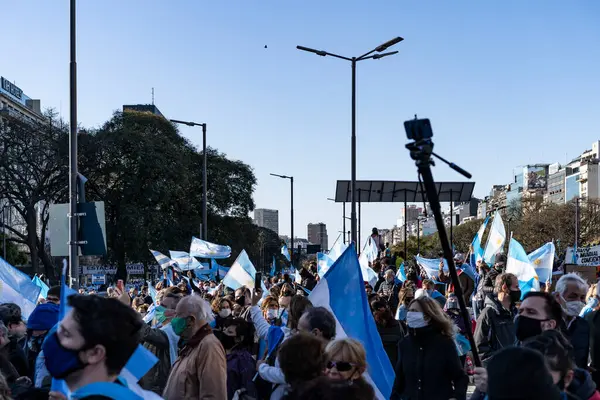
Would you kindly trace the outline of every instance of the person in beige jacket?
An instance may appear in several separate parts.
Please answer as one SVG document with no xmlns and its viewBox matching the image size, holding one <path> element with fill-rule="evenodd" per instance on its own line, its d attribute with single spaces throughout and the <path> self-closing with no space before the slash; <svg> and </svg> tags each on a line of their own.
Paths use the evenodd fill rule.
<svg viewBox="0 0 600 400">
<path fill-rule="evenodd" d="M 185 344 L 171 370 L 163 395 L 166 400 L 202 399 L 221 400 L 227 399 L 227 372 L 225 352 L 220 342 L 213 333 L 209 325 L 213 318 L 210 304 L 198 296 L 187 296 L 178 303 L 176 310 L 176 317 L 170 322 L 175 334 L 179 335 Z"/>
</svg>

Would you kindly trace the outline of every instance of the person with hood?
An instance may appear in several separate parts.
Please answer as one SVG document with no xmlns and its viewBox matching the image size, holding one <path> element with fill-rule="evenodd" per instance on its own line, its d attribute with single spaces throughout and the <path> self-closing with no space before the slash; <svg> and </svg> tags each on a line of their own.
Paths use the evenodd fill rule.
<svg viewBox="0 0 600 400">
<path fill-rule="evenodd" d="M 453 336 L 454 332 L 453 324 L 436 301 L 427 296 L 422 296 L 414 300 L 410 305 L 407 317 L 409 333 L 400 343 L 397 363 L 395 368 L 396 374 L 391 400 L 412 400 L 423 399 L 432 400 L 465 399 L 468 385 L 468 378 L 460 362 Z"/>
<path fill-rule="evenodd" d="M 516 340 L 514 319 L 516 312 L 515 304 L 520 300 L 521 294 L 516 276 L 510 273 L 506 273 L 498 276 L 496 280 L 496 286 L 493 294 L 485 298 L 485 307 L 481 312 L 477 320 L 476 328 L 474 336 L 474 340 L 481 359 L 484 366 L 489 362 L 493 355 L 503 348 L 513 345 Z"/>
<path fill-rule="evenodd" d="M 544 357 L 549 370 L 553 378 L 554 384 L 568 397 L 586 400 L 600 400 L 600 394 L 596 389 L 596 385 L 589 374 L 585 369 L 577 367 L 573 362 L 574 349 L 569 340 L 557 330 L 549 330 L 524 342 L 523 347 L 539 351 Z"/>
<path fill-rule="evenodd" d="M 20 307 L 13 303 L 5 303 L 0 306 L 0 319 L 8 329 L 8 335 L 10 342 L 4 350 L 7 352 L 9 360 L 16 369 L 20 376 L 30 376 L 30 369 L 26 353 L 27 331 L 27 327 L 23 319 Z"/>
<path fill-rule="evenodd" d="M 590 336 L 590 327 L 587 321 L 581 317 L 579 315 L 585 306 L 585 298 L 589 286 L 585 280 L 579 275 L 575 273 L 570 273 L 562 276 L 557 282 L 555 295 L 556 299 L 562 306 L 565 326 L 564 334 L 570 340 L 574 350 L 575 363 L 580 368 L 586 368 L 588 364 L 588 360 Z"/>
<path fill-rule="evenodd" d="M 58 323 L 59 310 L 59 306 L 53 303 L 45 303 L 37 306 L 32 312 L 27 322 L 28 342 L 28 355 L 29 368 L 33 372 L 31 377 L 36 387 L 41 388 L 50 388 L 51 381 L 51 377 L 44 364 L 44 357 L 42 353 L 42 344 L 49 330 Z"/>
</svg>

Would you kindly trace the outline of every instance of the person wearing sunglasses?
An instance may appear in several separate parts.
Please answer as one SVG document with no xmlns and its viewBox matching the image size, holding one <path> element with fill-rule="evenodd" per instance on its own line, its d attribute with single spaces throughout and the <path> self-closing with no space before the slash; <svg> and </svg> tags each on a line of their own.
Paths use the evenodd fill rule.
<svg viewBox="0 0 600 400">
<path fill-rule="evenodd" d="M 349 338 L 345 338 L 332 341 L 326 346 L 326 357 L 327 361 L 325 373 L 330 379 L 347 381 L 352 382 L 359 380 L 364 380 L 362 374 L 366 371 L 367 365 L 366 356 L 366 352 L 362 344 L 356 340 Z"/>
</svg>

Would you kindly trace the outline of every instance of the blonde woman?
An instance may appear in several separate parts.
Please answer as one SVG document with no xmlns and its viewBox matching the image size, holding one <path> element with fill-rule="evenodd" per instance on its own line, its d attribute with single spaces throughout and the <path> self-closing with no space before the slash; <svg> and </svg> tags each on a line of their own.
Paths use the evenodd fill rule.
<svg viewBox="0 0 600 400">
<path fill-rule="evenodd" d="M 587 314 L 600 309 L 600 299 L 597 292 L 597 284 L 592 284 L 589 289 L 586 296 L 586 306 L 582 310 L 579 315 L 583 317 Z"/>
<path fill-rule="evenodd" d="M 354 339 L 347 338 L 331 341 L 326 348 L 326 359 L 327 361 L 325 373 L 328 377 L 334 380 L 341 380 L 351 382 L 359 380 L 364 381 L 362 374 L 367 370 L 366 352 L 362 344 Z"/>
<path fill-rule="evenodd" d="M 434 400 L 465 399 L 468 383 L 468 378 L 460 362 L 453 336 L 454 334 L 453 324 L 437 301 L 427 296 L 423 296 L 412 301 L 409 306 L 406 319 L 409 333 L 399 345 L 399 353 L 396 368 L 396 378 L 393 393 L 391 398 L 409 400 L 421 399 Z"/>
</svg>

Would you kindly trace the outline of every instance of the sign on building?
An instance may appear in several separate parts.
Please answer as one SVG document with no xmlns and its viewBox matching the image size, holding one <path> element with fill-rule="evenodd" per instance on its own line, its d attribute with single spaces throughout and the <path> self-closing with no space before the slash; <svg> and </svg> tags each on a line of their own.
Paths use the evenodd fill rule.
<svg viewBox="0 0 600 400">
<path fill-rule="evenodd" d="M 600 266 L 600 245 L 595 246 L 583 247 L 578 247 L 577 249 L 575 262 L 573 262 L 573 247 L 568 247 L 566 252 L 565 261 L 568 264 L 574 264 L 582 266 Z"/>
<path fill-rule="evenodd" d="M 105 275 L 101 274 L 93 274 L 91 280 L 93 285 L 101 285 L 106 283 Z"/>
</svg>

